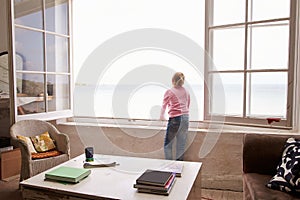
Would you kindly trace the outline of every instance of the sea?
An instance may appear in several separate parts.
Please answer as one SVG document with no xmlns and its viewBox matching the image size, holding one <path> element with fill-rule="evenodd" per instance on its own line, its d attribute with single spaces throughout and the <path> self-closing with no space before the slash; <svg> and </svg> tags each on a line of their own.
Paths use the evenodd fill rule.
<svg viewBox="0 0 300 200">
<path fill-rule="evenodd" d="M 77 84 L 74 89 L 74 115 L 82 117 L 124 118 L 129 119 L 136 119 L 159 120 L 160 112 L 164 94 L 168 88 L 153 84 L 143 85 L 91 85 Z M 285 118 L 287 105 L 287 87 L 283 85 L 277 85 L 260 84 L 252 86 L 246 96 L 246 115 L 251 117 L 276 117 Z M 243 87 L 232 84 L 217 88 L 207 94 L 213 99 L 208 105 L 210 112 L 218 115 L 239 116 L 243 116 Z M 203 85 L 186 86 L 190 94 L 191 98 L 190 113 L 190 121 L 202 121 L 204 118 L 204 89 Z M 165 117 L 169 117 L 166 112 Z"/>
</svg>

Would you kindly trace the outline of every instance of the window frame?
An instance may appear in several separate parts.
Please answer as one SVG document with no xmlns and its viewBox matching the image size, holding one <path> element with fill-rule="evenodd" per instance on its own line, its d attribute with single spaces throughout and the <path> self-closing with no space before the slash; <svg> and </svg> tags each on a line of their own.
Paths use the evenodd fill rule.
<svg viewBox="0 0 300 200">
<path fill-rule="evenodd" d="M 294 111 L 295 94 L 297 86 L 294 75 L 297 65 L 296 61 L 297 51 L 295 42 L 297 37 L 296 28 L 297 14 L 300 11 L 296 9 L 299 4 L 295 1 L 290 0 L 290 16 L 287 18 L 282 18 L 254 21 L 248 21 L 248 5 L 251 0 L 245 0 L 245 22 L 220 25 L 213 26 L 213 6 L 214 0 L 205 0 L 205 49 L 207 53 L 205 57 L 205 79 L 206 81 L 204 95 L 204 120 L 207 121 L 235 125 L 239 125 L 257 127 L 267 127 L 288 129 L 292 129 L 295 125 L 294 116 L 296 111 Z M 286 70 L 280 69 L 261 70 L 253 69 L 247 69 L 248 55 L 248 26 L 254 24 L 284 21 L 288 20 L 289 24 L 289 39 L 288 43 L 289 47 L 288 67 Z M 286 71 L 287 73 L 287 100 L 286 119 L 282 119 L 278 122 L 268 125 L 266 119 L 260 118 L 248 117 L 246 113 L 247 99 L 247 86 L 248 88 L 247 77 L 248 73 L 263 72 L 275 72 Z M 213 114 L 210 113 L 211 100 L 209 92 L 211 86 L 210 73 L 228 73 L 226 72 L 243 73 L 244 78 L 243 83 L 243 100 L 242 107 L 243 105 L 242 117 L 238 117 L 234 116 Z M 210 70 L 210 66 L 213 66 L 211 61 L 213 41 L 212 30 L 215 30 L 219 28 L 224 28 L 238 26 L 242 26 L 244 26 L 244 64 L 244 70 L 224 70 L 216 71 Z"/>
<path fill-rule="evenodd" d="M 39 29 L 32 27 L 21 25 L 15 23 L 14 5 L 14 1 L 10 1 L 8 5 L 9 16 L 8 19 L 9 41 L 8 49 L 9 54 L 10 78 L 10 97 L 11 117 L 11 125 L 17 121 L 28 119 L 55 120 L 61 118 L 73 117 L 73 100 L 72 98 L 73 94 L 72 90 L 73 86 L 72 43 L 72 0 L 64 0 L 68 5 L 68 34 L 62 34 L 46 30 L 48 28 L 45 26 L 46 8 L 47 0 L 42 0 L 42 18 L 44 26 L 43 28 Z M 48 103 L 47 98 L 44 98 L 45 111 L 38 113 L 31 114 L 19 115 L 17 111 L 17 73 L 28 74 L 39 74 L 43 75 L 44 82 L 43 86 L 45 91 L 47 91 L 47 76 L 52 75 L 66 75 L 68 78 L 69 86 L 68 84 L 69 95 L 68 99 L 69 109 L 58 110 L 52 111 L 48 111 Z M 15 28 L 20 28 L 33 31 L 43 33 L 43 50 L 44 62 L 43 71 L 36 71 L 16 70 L 16 59 L 15 36 Z M 53 36 L 59 36 L 68 39 L 68 45 L 67 49 L 68 53 L 68 71 L 66 72 L 50 71 L 52 72 L 47 71 L 47 65 L 46 61 L 47 55 L 46 48 L 47 50 L 46 41 L 47 34 L 51 34 Z"/>
<path fill-rule="evenodd" d="M 219 123 L 223 123 L 231 125 L 239 125 L 255 127 L 282 128 L 284 129 L 299 128 L 300 120 L 299 106 L 296 101 L 300 99 L 300 94 L 297 90 L 300 86 L 299 79 L 300 81 L 300 76 L 296 73 L 300 71 L 300 44 L 298 44 L 294 41 L 299 41 L 300 29 L 299 25 L 296 24 L 300 22 L 299 16 L 300 10 L 297 6 L 299 6 L 300 2 L 290 0 L 290 8 L 291 12 L 290 17 L 290 37 L 289 45 L 290 53 L 288 75 L 288 95 L 287 102 L 288 106 L 286 118 L 288 119 L 275 124 L 275 126 L 270 126 L 266 125 L 265 120 L 259 119 L 230 117 L 228 116 L 224 117 L 214 116 L 209 114 L 209 86 L 207 68 L 205 70 L 204 99 L 204 124 L 214 122 Z M 19 116 L 17 115 L 16 98 L 16 92 L 15 88 L 16 82 L 15 70 L 14 69 L 15 63 L 14 30 L 14 2 L 12 1 L 8 4 L 9 18 L 8 29 L 9 27 L 9 63 L 11 67 L 10 74 L 10 79 L 13 84 L 10 84 L 10 99 L 11 97 L 10 106 L 12 108 L 11 117 L 11 123 L 13 123 L 17 120 L 28 119 L 43 119 L 47 120 L 71 117 L 73 116 L 72 108 L 73 110 L 73 93 L 72 89 L 74 88 L 72 54 L 72 0 L 67 0 L 69 4 L 69 33 L 70 37 L 69 42 L 69 55 L 70 77 L 70 110 L 49 112 Z M 205 0 L 205 49 L 208 53 L 205 57 L 205 67 L 209 66 L 211 49 L 209 47 L 209 42 L 210 40 L 208 28 L 212 17 L 210 10 L 213 0 Z"/>
</svg>

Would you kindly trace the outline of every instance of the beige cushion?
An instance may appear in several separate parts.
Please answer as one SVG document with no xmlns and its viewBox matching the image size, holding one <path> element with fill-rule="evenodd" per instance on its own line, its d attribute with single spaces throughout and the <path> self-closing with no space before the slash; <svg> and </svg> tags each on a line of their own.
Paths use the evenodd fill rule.
<svg viewBox="0 0 300 200">
<path fill-rule="evenodd" d="M 39 135 L 30 137 L 32 142 L 33 143 L 35 148 L 37 152 L 45 152 L 56 148 L 56 147 L 48 132 L 44 132 L 44 133 Z"/>
<path fill-rule="evenodd" d="M 17 138 L 23 141 L 27 144 L 28 147 L 30 152 L 33 153 L 37 153 L 37 151 L 36 151 L 30 138 L 25 136 L 18 135 L 17 137 L 16 135 Z"/>
</svg>

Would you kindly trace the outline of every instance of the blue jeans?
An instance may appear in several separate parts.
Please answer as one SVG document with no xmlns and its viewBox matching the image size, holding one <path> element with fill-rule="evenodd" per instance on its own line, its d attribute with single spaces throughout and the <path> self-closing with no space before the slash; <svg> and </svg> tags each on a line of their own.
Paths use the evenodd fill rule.
<svg viewBox="0 0 300 200">
<path fill-rule="evenodd" d="M 164 146 L 165 159 L 172 160 L 179 160 L 183 160 L 185 149 L 189 124 L 189 115 L 182 115 L 180 116 L 169 118 L 165 137 Z M 176 137 L 176 158 L 174 159 L 173 156 L 173 146 L 175 139 Z"/>
</svg>

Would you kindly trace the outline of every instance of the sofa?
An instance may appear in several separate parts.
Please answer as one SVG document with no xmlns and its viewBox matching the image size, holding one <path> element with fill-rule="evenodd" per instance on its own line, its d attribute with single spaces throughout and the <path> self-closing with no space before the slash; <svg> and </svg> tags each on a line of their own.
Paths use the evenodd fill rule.
<svg viewBox="0 0 300 200">
<path fill-rule="evenodd" d="M 287 138 L 293 137 L 299 139 L 300 139 L 300 135 L 289 135 L 267 134 L 245 134 L 243 142 L 243 194 L 244 200 L 287 200 L 300 199 L 300 197 L 295 195 L 280 191 L 269 188 L 265 186 L 276 173 L 277 171 L 276 169 L 282 157 L 282 155 Z"/>
</svg>

